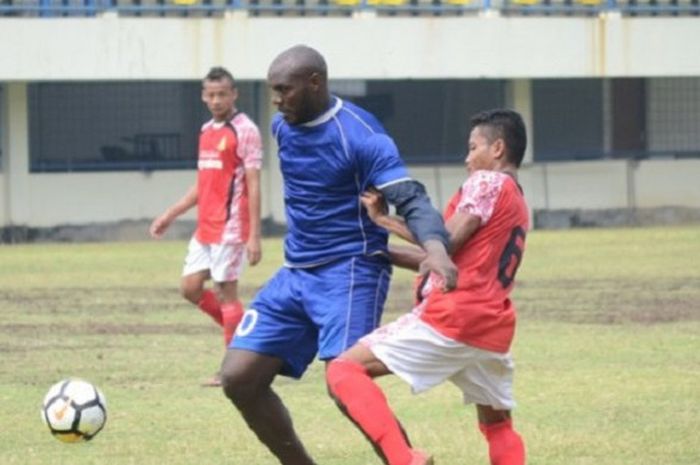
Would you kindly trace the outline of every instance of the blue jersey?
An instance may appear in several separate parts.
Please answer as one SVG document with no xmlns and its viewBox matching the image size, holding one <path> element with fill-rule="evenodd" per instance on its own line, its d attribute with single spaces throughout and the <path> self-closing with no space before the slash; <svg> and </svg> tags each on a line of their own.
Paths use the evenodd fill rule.
<svg viewBox="0 0 700 465">
<path fill-rule="evenodd" d="M 409 178 L 407 170 L 394 143 L 374 116 L 357 106 L 334 97 L 330 109 L 312 121 L 298 125 L 288 125 L 279 113 L 273 119 L 272 130 L 279 147 L 279 156 L 284 185 L 285 210 L 288 230 L 285 240 L 285 258 L 287 266 L 304 267 L 319 265 L 342 257 L 385 253 L 387 246 L 387 232 L 371 222 L 361 204 L 359 195 L 370 186 L 380 188 Z"/>
</svg>

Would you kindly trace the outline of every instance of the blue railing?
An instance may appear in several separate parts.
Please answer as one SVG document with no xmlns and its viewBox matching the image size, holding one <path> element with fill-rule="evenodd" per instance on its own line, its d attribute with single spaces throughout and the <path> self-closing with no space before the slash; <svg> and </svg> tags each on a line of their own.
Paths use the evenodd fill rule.
<svg viewBox="0 0 700 465">
<path fill-rule="evenodd" d="M 374 12 L 380 16 L 447 16 L 477 14 L 486 11 L 499 13 L 503 15 L 596 15 L 611 11 L 630 16 L 700 16 L 700 0 L 0 0 L 0 16 L 27 17 L 90 17 L 112 12 L 121 16 L 140 17 L 194 17 L 221 16 L 230 11 L 242 11 L 252 16 L 349 16 L 359 12 Z"/>
</svg>

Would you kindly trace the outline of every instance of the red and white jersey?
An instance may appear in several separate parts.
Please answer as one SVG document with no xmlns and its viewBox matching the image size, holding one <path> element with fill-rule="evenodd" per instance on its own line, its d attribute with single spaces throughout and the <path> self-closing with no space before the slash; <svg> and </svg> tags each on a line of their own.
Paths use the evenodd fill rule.
<svg viewBox="0 0 700 465">
<path fill-rule="evenodd" d="M 228 122 L 216 122 L 212 119 L 202 126 L 199 141 L 198 172 L 198 216 L 195 237 L 204 244 L 241 243 L 247 241 L 249 228 L 249 220 L 248 197 L 245 174 L 246 169 L 260 169 L 262 164 L 262 145 L 258 128 L 245 114 L 239 112 Z"/>
<path fill-rule="evenodd" d="M 505 173 L 493 171 L 477 171 L 470 175 L 459 191 L 454 195 L 444 213 L 445 221 L 458 211 L 477 216 L 481 219 L 480 226 L 452 257 L 459 270 L 456 290 L 446 293 L 442 293 L 432 275 L 422 292 L 425 298 L 419 307 L 421 319 L 449 338 L 486 350 L 504 353 L 509 350 L 515 330 L 515 308 L 509 297 L 514 284 L 514 277 L 523 255 L 526 233 L 529 227 L 528 209 L 521 190 L 516 181 Z"/>
</svg>

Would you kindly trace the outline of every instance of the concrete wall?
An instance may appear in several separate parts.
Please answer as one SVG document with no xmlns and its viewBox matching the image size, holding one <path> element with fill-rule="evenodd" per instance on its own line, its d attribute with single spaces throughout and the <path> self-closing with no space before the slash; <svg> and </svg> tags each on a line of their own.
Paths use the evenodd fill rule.
<svg viewBox="0 0 700 465">
<path fill-rule="evenodd" d="M 700 29 L 697 18 L 625 18 L 614 15 L 599 17 L 509 17 L 487 16 L 435 17 L 378 17 L 366 14 L 353 18 L 299 18 L 249 17 L 239 11 L 221 18 L 120 18 L 112 12 L 96 18 L 0 18 L 0 33 L 5 40 L 0 40 L 0 81 L 56 80 L 171 79 L 199 79 L 214 62 L 229 66 L 240 79 L 262 79 L 272 58 L 283 48 L 298 43 L 306 43 L 317 47 L 327 56 L 332 77 L 364 79 L 420 78 L 501 78 L 663 76 L 700 76 Z"/>
<path fill-rule="evenodd" d="M 652 160 L 642 162 L 637 165 L 633 165 L 633 186 L 635 206 L 641 208 L 668 206 L 679 206 L 700 208 L 700 160 Z"/>
<path fill-rule="evenodd" d="M 338 79 L 510 78 L 509 100 L 531 120 L 530 77 L 700 76 L 700 24 L 696 18 L 536 18 L 520 17 L 389 18 L 364 15 L 354 18 L 250 18 L 237 12 L 220 19 L 120 18 L 113 14 L 95 18 L 64 18 L 36 19 L 0 18 L 0 81 L 10 82 L 4 88 L 5 106 L 0 105 L 0 141 L 4 152 L 0 174 L 0 226 L 23 225 L 34 227 L 152 218 L 180 196 L 195 179 L 194 171 L 30 174 L 28 168 L 27 80 L 199 79 L 214 63 L 231 67 L 239 79 L 264 79 L 269 61 L 283 48 L 301 42 L 318 47 L 328 58 L 331 76 Z M 664 206 L 695 207 L 700 206 L 700 160 L 659 160 L 630 164 L 624 161 L 529 164 L 522 169 L 521 179 L 532 209 L 584 209 L 651 208 Z M 413 176 L 425 183 L 435 203 L 442 207 L 465 178 L 463 166 L 411 166 Z M 282 183 L 274 155 L 268 155 L 263 174 L 263 216 L 283 222 Z M 268 107 L 259 126 L 268 127 L 270 112 Z M 268 154 L 275 150 L 267 138 Z"/>
<path fill-rule="evenodd" d="M 670 207 L 697 208 L 700 204 L 700 160 L 674 161 L 665 160 L 630 164 L 615 161 L 603 162 L 549 163 L 545 165 L 531 165 L 522 169 L 520 180 L 531 208 L 538 210 L 578 209 L 587 210 Z M 95 173 L 26 175 L 18 179 L 23 185 L 23 196 L 13 196 L 12 224 L 34 227 L 49 227 L 61 224 L 81 224 L 146 219 L 152 218 L 183 194 L 194 178 L 194 171 L 147 173 Z M 443 208 L 464 180 L 465 174 L 463 167 L 457 165 L 432 166 L 414 166 L 408 167 L 414 177 L 424 183 L 434 203 Z M 263 171 L 264 187 L 264 200 L 263 216 L 284 223 L 282 183 L 275 162 L 272 167 Z M 191 219 L 195 216 L 190 213 L 184 219 Z"/>
<path fill-rule="evenodd" d="M 27 177 L 22 181 L 26 183 L 29 195 L 25 196 L 21 208 L 13 209 L 13 224 L 46 227 L 62 224 L 83 224 L 97 222 L 108 222 L 130 219 L 152 218 L 184 194 L 195 179 L 196 172 L 167 172 L 150 174 L 130 173 L 39 174 Z M 15 201 L 12 206 L 19 207 L 20 201 Z M 194 218 L 192 213 L 184 218 Z"/>
<path fill-rule="evenodd" d="M 534 209 L 556 209 L 573 208 L 590 209 L 613 208 L 624 208 L 629 207 L 627 179 L 627 161 L 590 161 L 583 162 L 544 163 L 530 166 L 524 170 L 530 175 L 530 185 L 541 194 L 533 199 L 528 195 L 530 206 Z M 527 194 L 529 193 L 528 184 L 523 184 Z"/>
<path fill-rule="evenodd" d="M 608 161 L 562 162 L 541 163 L 522 166 L 518 180 L 523 187 L 530 207 L 536 210 L 555 210 L 570 209 L 593 210 L 641 208 L 679 207 L 700 208 L 700 183 L 696 182 L 700 174 L 700 160 L 690 160 Z M 443 207 L 464 179 L 465 173 L 461 167 L 452 165 L 433 167 L 411 167 L 411 173 L 425 184 L 435 203 Z"/>
</svg>

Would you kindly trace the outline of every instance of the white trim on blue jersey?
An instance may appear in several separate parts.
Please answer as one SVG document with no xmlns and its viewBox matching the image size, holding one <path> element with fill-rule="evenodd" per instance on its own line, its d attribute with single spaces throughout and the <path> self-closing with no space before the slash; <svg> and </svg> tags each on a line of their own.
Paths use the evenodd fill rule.
<svg viewBox="0 0 700 465">
<path fill-rule="evenodd" d="M 313 120 L 301 124 L 301 126 L 310 127 L 318 126 L 331 120 L 340 110 L 343 104 L 342 99 L 335 97 L 335 104 L 328 110 Z"/>
<path fill-rule="evenodd" d="M 411 180 L 394 143 L 374 116 L 349 102 L 333 96 L 330 108 L 312 121 L 297 125 L 287 123 L 279 113 L 273 120 L 272 129 L 278 143 L 280 165 L 284 182 L 285 211 L 288 229 L 285 241 L 285 266 L 303 268 L 318 266 L 343 257 L 387 252 L 387 232 L 370 221 L 360 202 L 360 194 L 370 186 L 385 185 Z"/>
<path fill-rule="evenodd" d="M 354 117 L 366 127 L 369 131 L 373 133 L 375 132 L 373 128 L 369 125 L 368 125 L 366 121 L 360 117 L 357 113 L 354 112 L 350 109 L 346 107 L 342 109 L 348 112 L 348 113 Z"/>
<path fill-rule="evenodd" d="M 374 186 L 378 189 L 383 189 L 390 186 L 404 182 L 411 181 L 413 181 L 413 179 L 409 177 L 406 177 L 395 180 L 380 185 Z"/>
</svg>

